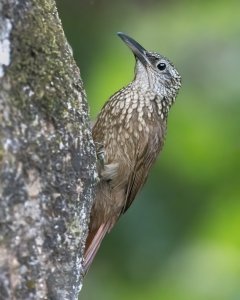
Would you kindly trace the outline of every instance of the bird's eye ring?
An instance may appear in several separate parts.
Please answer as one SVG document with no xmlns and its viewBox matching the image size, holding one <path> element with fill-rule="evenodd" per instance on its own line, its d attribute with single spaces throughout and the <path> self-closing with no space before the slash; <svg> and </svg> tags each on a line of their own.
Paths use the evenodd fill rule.
<svg viewBox="0 0 240 300">
<path fill-rule="evenodd" d="M 157 66 L 157 68 L 161 71 L 165 70 L 166 68 L 166 64 L 162 62 L 160 62 Z"/>
</svg>

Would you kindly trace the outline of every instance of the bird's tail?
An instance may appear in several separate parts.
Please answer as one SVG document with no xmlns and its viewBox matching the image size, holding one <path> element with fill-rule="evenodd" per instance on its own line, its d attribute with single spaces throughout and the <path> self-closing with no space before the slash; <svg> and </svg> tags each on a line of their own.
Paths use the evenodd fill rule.
<svg viewBox="0 0 240 300">
<path fill-rule="evenodd" d="M 98 229 L 93 232 L 90 232 L 87 239 L 86 244 L 86 246 L 84 256 L 84 261 L 83 265 L 84 269 L 84 273 L 85 275 L 88 271 L 99 248 L 104 237 L 109 230 L 110 230 L 111 226 L 110 221 L 109 223 L 105 223 L 101 225 Z"/>
</svg>

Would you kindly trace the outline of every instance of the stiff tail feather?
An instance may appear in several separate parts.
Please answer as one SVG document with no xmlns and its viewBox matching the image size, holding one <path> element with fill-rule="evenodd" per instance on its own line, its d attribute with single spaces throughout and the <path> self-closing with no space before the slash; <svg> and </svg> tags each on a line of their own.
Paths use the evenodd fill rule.
<svg viewBox="0 0 240 300">
<path fill-rule="evenodd" d="M 85 275 L 88 271 L 99 248 L 103 239 L 106 234 L 110 229 L 111 228 L 111 224 L 109 223 L 104 223 L 94 232 L 89 234 L 89 235 L 87 239 L 85 251 L 84 256 L 84 261 L 83 265 L 84 269 L 84 273 Z"/>
</svg>

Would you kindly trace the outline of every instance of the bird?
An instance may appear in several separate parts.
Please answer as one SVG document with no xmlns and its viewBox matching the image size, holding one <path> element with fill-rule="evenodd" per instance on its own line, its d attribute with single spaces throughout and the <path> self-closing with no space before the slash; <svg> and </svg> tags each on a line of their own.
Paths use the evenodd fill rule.
<svg viewBox="0 0 240 300">
<path fill-rule="evenodd" d="M 164 56 L 155 52 L 147 51 L 135 40 L 126 34 L 120 32 L 116 33 L 130 49 L 135 57 L 135 77 L 129 84 L 118 91 L 106 102 L 98 116 L 92 130 L 93 139 L 96 146 L 97 162 L 97 167 L 99 178 L 96 188 L 96 194 L 90 215 L 89 232 L 86 242 L 83 265 L 86 274 L 91 265 L 105 235 L 109 233 L 120 217 L 128 210 L 136 196 L 146 182 L 149 172 L 164 144 L 167 126 L 168 113 L 175 100 L 181 85 L 181 77 L 173 64 Z"/>
</svg>

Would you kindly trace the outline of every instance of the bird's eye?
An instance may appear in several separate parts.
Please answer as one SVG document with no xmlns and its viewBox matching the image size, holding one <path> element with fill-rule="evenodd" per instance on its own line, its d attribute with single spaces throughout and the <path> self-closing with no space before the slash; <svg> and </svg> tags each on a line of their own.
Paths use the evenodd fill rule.
<svg viewBox="0 0 240 300">
<path fill-rule="evenodd" d="M 166 69 L 166 64 L 162 62 L 158 64 L 157 67 L 160 71 L 162 71 Z"/>
</svg>

